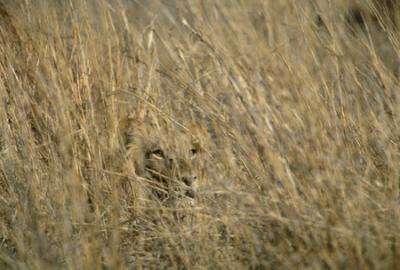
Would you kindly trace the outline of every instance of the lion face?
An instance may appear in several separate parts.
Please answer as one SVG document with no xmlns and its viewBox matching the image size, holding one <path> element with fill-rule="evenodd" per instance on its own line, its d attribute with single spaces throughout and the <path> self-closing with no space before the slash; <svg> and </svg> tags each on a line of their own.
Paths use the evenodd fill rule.
<svg viewBox="0 0 400 270">
<path fill-rule="evenodd" d="M 179 198 L 185 197 L 194 198 L 195 196 L 195 189 L 198 176 L 197 177 L 196 169 L 198 168 L 199 150 L 195 145 L 186 145 L 184 144 L 174 149 L 162 147 L 159 143 L 153 143 L 144 152 L 143 169 L 138 171 L 144 171 L 145 177 L 154 181 L 154 192 L 162 201 L 172 197 Z"/>
<path fill-rule="evenodd" d="M 184 200 L 194 200 L 198 183 L 199 174 L 201 167 L 202 153 L 200 145 L 196 139 L 190 134 L 186 132 L 174 130 L 168 134 L 163 135 L 161 131 L 150 124 L 140 124 L 136 123 L 132 124 L 125 134 L 125 143 L 127 151 L 127 162 L 134 165 L 135 174 L 143 180 L 153 196 L 162 202 L 172 203 Z"/>
</svg>

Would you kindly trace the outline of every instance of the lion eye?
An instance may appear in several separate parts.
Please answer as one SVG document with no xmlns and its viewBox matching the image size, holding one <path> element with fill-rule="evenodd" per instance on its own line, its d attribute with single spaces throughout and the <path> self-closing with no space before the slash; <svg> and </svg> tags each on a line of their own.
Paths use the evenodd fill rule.
<svg viewBox="0 0 400 270">
<path fill-rule="evenodd" d="M 198 150 L 194 148 L 193 147 L 190 151 L 191 159 L 193 159 L 197 156 Z"/>
<path fill-rule="evenodd" d="M 153 155 L 151 156 L 157 159 L 163 159 L 164 157 L 164 152 L 160 149 L 156 149 L 154 150 L 153 150 L 151 154 Z"/>
</svg>

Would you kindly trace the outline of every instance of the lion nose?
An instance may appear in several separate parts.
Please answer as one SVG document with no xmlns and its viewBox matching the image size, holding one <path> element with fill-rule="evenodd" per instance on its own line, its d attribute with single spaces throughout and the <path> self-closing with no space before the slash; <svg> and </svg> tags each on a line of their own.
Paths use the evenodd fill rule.
<svg viewBox="0 0 400 270">
<path fill-rule="evenodd" d="M 181 179 L 186 185 L 190 187 L 197 179 L 197 176 L 185 176 L 181 178 Z"/>
</svg>

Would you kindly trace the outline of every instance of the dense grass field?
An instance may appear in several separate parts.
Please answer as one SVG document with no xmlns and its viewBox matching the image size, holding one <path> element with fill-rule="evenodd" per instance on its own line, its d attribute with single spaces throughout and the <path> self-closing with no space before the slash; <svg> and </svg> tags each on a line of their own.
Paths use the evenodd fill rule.
<svg viewBox="0 0 400 270">
<path fill-rule="evenodd" d="M 1 0 L 0 9 L 0 269 L 400 269 L 400 151 L 399 24 L 396 1 L 304 0 L 205 0 L 147 1 L 109 0 L 21 1 Z M 153 194 L 155 176 L 138 161 L 148 159 L 142 148 L 151 140 L 179 160 L 195 143 L 198 162 L 185 168 L 197 178 L 194 198 L 190 204 L 166 204 Z M 127 129 L 141 137 L 127 146 L 126 139 Z M 155 157 L 162 160 L 161 150 L 156 150 Z"/>
</svg>

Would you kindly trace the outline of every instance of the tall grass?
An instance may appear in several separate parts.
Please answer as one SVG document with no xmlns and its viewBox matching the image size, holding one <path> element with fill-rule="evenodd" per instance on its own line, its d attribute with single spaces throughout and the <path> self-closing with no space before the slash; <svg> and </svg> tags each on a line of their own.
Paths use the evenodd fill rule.
<svg viewBox="0 0 400 270">
<path fill-rule="evenodd" d="M 386 20 L 368 20 L 369 13 L 374 14 L 374 3 L 364 2 L 366 25 L 349 20 L 344 1 L 296 1 L 292 0 L 244 1 L 93 1 L 89 0 L 49 1 L 44 0 L 15 2 L 4 0 L 0 10 L 0 268 L 5 269 L 321 269 L 398 269 L 400 252 L 399 185 L 399 145 L 400 95 L 397 75 L 398 29 Z M 147 180 L 136 175 L 132 166 L 119 166 L 126 162 L 121 137 L 123 122 L 128 116 L 143 125 L 153 125 L 166 141 L 179 148 L 182 133 L 197 137 L 204 151 L 195 207 L 182 210 L 193 216 L 190 222 L 183 222 L 170 214 L 173 210 L 154 201 L 144 201 L 141 188 Z"/>
</svg>

